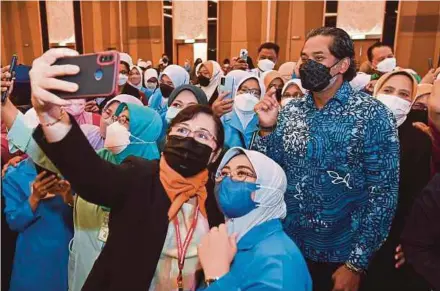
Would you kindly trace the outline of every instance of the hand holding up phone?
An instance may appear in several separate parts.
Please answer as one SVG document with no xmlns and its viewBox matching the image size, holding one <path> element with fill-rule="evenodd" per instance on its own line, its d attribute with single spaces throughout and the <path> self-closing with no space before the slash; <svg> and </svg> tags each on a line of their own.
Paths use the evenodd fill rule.
<svg viewBox="0 0 440 291">
<path fill-rule="evenodd" d="M 227 98 L 227 96 L 231 93 L 229 92 L 222 92 L 214 102 L 212 106 L 215 115 L 220 118 L 222 116 L 232 111 L 233 105 L 234 100 L 231 98 Z"/>
</svg>

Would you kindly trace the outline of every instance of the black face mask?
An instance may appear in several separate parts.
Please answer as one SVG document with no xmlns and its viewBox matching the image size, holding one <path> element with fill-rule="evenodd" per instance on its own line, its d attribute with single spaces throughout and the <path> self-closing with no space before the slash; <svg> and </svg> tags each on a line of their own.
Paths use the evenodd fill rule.
<svg viewBox="0 0 440 291">
<path fill-rule="evenodd" d="M 208 146 L 200 143 L 189 137 L 172 136 L 168 136 L 163 153 L 165 159 L 169 166 L 185 178 L 193 176 L 199 173 L 208 167 L 209 160 L 213 150 Z"/>
<path fill-rule="evenodd" d="M 199 84 L 203 87 L 205 87 L 209 86 L 210 82 L 210 79 L 202 75 L 200 75 L 198 76 L 198 80 Z"/>
<path fill-rule="evenodd" d="M 167 57 L 164 57 L 162 60 L 164 64 L 167 64 L 168 62 L 169 61 Z"/>
<path fill-rule="evenodd" d="M 300 77 L 303 88 L 313 92 L 319 92 L 323 90 L 329 86 L 330 82 L 333 77 L 330 73 L 330 69 L 335 66 L 338 62 L 329 68 L 324 65 L 313 60 L 309 60 L 302 64 L 299 69 Z"/>
<path fill-rule="evenodd" d="M 161 83 L 160 86 L 161 93 L 164 98 L 168 98 L 171 94 L 174 89 L 173 87 L 163 83 Z"/>
</svg>

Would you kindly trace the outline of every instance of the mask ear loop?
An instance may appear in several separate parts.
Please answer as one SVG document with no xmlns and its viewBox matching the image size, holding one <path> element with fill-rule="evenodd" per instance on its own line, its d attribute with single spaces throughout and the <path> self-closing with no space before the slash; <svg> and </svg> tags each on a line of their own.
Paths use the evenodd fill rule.
<svg viewBox="0 0 440 291">
<path fill-rule="evenodd" d="M 132 145 L 139 144 L 156 144 L 156 142 L 147 142 L 135 136 L 130 133 L 130 137 L 132 137 L 137 140 L 139 141 L 135 142 L 130 142 L 127 144 L 122 144 L 109 147 L 106 148 L 114 148 L 127 145 L 128 146 L 134 144 Z"/>
</svg>

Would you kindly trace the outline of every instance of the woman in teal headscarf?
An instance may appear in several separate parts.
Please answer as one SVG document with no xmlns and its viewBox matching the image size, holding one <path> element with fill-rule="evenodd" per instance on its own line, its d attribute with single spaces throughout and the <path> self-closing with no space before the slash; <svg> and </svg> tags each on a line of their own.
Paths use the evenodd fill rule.
<svg viewBox="0 0 440 291">
<path fill-rule="evenodd" d="M 120 164 L 123 160 L 129 156 L 133 156 L 140 157 L 151 160 L 160 158 L 160 154 L 157 146 L 157 141 L 162 131 L 162 120 L 158 113 L 149 108 L 133 104 L 121 103 L 115 113 L 114 123 L 107 127 L 106 139 L 104 148 L 97 153 L 104 159 L 115 164 Z M 70 244 L 69 269 L 69 291 L 79 291 L 82 287 L 105 243 L 108 235 L 108 222 L 109 210 L 97 205 L 88 202 L 77 196 L 74 206 L 74 222 L 75 232 L 73 240 Z M 106 178 L 97 176 L 97 178 L 105 179 Z"/>
</svg>

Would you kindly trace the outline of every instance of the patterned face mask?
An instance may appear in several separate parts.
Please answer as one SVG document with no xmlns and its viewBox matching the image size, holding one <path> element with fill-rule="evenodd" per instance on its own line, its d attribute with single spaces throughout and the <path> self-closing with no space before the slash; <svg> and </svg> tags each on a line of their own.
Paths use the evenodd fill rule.
<svg viewBox="0 0 440 291">
<path fill-rule="evenodd" d="M 338 60 L 334 65 L 330 67 L 326 67 L 326 66 L 313 60 L 309 60 L 302 64 L 299 70 L 301 82 L 303 87 L 304 88 L 313 92 L 320 92 L 334 84 L 336 80 L 336 75 L 334 76 L 331 75 L 330 70 L 332 68 L 340 62 Z"/>
</svg>

